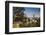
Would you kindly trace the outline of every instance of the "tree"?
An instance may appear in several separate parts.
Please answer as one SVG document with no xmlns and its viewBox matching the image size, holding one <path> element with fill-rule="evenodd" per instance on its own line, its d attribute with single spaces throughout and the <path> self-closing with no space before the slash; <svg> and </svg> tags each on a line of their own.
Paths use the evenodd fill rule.
<svg viewBox="0 0 46 35">
<path fill-rule="evenodd" d="M 15 21 L 20 21 L 18 20 L 23 21 L 24 13 L 25 10 L 24 7 L 13 7 L 13 19 L 14 17 Z M 17 16 L 17 17 L 16 18 L 16 16 Z"/>
</svg>

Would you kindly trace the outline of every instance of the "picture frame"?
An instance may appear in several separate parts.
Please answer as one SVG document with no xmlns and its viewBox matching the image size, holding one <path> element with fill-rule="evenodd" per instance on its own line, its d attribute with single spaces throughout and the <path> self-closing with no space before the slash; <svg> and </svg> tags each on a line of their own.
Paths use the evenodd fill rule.
<svg viewBox="0 0 46 35">
<path fill-rule="evenodd" d="M 45 31 L 45 3 L 37 3 L 37 2 L 5 1 L 5 34 L 18 34 L 18 33 L 34 33 L 34 32 L 44 32 Z M 12 22 L 14 24 L 14 21 L 13 20 L 14 18 L 13 17 L 14 16 L 14 11 L 17 11 L 13 9 L 17 9 L 18 8 L 20 11 L 22 8 L 25 8 L 26 11 L 28 10 L 28 12 L 25 12 L 27 14 L 27 16 L 29 16 L 30 17 L 31 15 L 29 16 L 29 14 L 31 14 L 30 11 L 32 11 L 32 14 L 33 14 L 33 11 L 32 10 L 34 10 L 35 15 L 36 14 L 36 16 L 39 16 L 40 15 L 40 22 L 39 22 L 40 23 L 39 26 L 36 26 L 36 25 L 35 26 L 34 25 L 29 27 L 28 29 L 26 26 L 23 26 L 22 28 L 20 27 L 20 28 L 17 28 L 18 26 L 16 26 L 16 24 L 15 24 L 15 28 L 14 25 L 13 26 L 11 25 Z M 40 12 L 39 12 L 36 14 L 36 12 L 35 11 L 38 11 L 39 10 Z M 28 15 L 27 13 L 29 13 Z M 12 18 L 9 18 L 12 17 Z M 32 9 L 30 10 L 30 9 Z M 10 14 L 12 14 L 10 15 Z M 37 14 L 39 14 L 37 15 Z M 35 27 L 37 27 L 35 28 Z M 28 9 L 29 9 L 29 10 Z M 12 13 L 11 13 L 12 12 Z M 12 16 L 13 15 L 13 16 Z M 18 19 L 18 18 L 17 18 Z M 12 19 L 12 20 L 11 19 Z M 15 21 L 16 21 L 16 20 Z M 22 21 L 22 20 L 21 20 Z M 36 21 L 37 22 L 37 21 Z M 19 24 L 18 24 L 19 25 Z M 25 25 L 25 24 L 24 25 Z M 24 27 L 25 27 L 25 28 Z M 13 30 L 12 30 L 13 29 Z"/>
</svg>

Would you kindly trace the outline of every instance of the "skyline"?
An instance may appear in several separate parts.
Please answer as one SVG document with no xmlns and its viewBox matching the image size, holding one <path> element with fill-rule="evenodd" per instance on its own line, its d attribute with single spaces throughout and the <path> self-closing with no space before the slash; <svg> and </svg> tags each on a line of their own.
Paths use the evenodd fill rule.
<svg viewBox="0 0 46 35">
<path fill-rule="evenodd" d="M 28 16 L 26 17 L 33 17 L 34 14 L 35 16 L 36 17 L 40 17 L 40 8 L 36 8 L 30 7 L 31 8 L 28 7 L 24 7 L 25 9 L 24 13 Z"/>
</svg>

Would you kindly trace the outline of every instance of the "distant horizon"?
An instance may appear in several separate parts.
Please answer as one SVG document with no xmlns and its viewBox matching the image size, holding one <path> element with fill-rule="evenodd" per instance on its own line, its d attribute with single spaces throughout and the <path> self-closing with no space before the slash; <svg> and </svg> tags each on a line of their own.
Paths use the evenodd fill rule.
<svg viewBox="0 0 46 35">
<path fill-rule="evenodd" d="M 26 17 L 29 18 L 34 18 L 32 17 Z M 39 17 L 34 17 L 37 18 L 41 18 Z"/>
</svg>

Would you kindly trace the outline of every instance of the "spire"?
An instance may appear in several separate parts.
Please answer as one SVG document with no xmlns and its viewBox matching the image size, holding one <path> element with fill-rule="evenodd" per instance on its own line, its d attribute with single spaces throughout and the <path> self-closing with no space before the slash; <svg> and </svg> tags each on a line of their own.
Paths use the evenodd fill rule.
<svg viewBox="0 0 46 35">
<path fill-rule="evenodd" d="M 33 14 L 33 20 L 35 18 L 35 14 Z"/>
<path fill-rule="evenodd" d="M 33 17 L 35 17 L 35 14 L 33 14 Z"/>
</svg>

